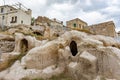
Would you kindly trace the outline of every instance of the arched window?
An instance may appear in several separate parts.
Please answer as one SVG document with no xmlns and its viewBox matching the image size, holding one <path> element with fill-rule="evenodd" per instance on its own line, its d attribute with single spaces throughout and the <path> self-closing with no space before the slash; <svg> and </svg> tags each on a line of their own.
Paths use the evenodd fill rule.
<svg viewBox="0 0 120 80">
<path fill-rule="evenodd" d="M 74 23 L 73 26 L 76 27 L 76 23 Z"/>
</svg>

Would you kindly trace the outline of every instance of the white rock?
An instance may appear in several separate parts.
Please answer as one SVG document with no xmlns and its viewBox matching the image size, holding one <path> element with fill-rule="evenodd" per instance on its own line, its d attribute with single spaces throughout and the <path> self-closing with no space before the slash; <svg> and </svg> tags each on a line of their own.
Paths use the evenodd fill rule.
<svg viewBox="0 0 120 80">
<path fill-rule="evenodd" d="M 80 56 L 80 57 L 88 60 L 92 62 L 95 61 L 96 61 L 97 58 L 86 51 L 84 51 Z"/>
<path fill-rule="evenodd" d="M 69 65 L 69 67 L 74 68 L 76 67 L 78 63 L 76 62 L 71 62 Z"/>
</svg>

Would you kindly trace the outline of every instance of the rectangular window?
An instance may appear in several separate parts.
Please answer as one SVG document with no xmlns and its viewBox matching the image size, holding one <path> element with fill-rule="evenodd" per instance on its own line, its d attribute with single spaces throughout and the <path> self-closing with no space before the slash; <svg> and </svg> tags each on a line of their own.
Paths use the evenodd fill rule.
<svg viewBox="0 0 120 80">
<path fill-rule="evenodd" d="M 76 27 L 76 23 L 74 23 L 73 26 Z"/>
<path fill-rule="evenodd" d="M 23 20 L 21 20 L 21 24 L 23 24 Z"/>
<path fill-rule="evenodd" d="M 14 21 L 14 17 L 12 17 L 11 22 L 12 24 Z"/>
<path fill-rule="evenodd" d="M 4 20 L 4 18 L 6 17 L 2 16 L 2 20 Z"/>
<path fill-rule="evenodd" d="M 1 13 L 5 12 L 4 11 L 4 8 L 1 8 Z"/>
<path fill-rule="evenodd" d="M 17 21 L 17 16 L 15 16 L 15 24 Z"/>
<path fill-rule="evenodd" d="M 17 16 L 15 16 L 11 18 L 11 23 L 16 23 L 17 21 Z"/>
</svg>

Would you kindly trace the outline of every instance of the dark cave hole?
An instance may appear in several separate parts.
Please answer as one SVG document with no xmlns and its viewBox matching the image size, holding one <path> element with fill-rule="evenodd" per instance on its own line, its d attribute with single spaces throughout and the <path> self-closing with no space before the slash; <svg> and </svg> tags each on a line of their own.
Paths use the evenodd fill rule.
<svg viewBox="0 0 120 80">
<path fill-rule="evenodd" d="M 117 47 L 114 45 L 112 45 L 112 47 Z"/>
<path fill-rule="evenodd" d="M 33 34 L 40 35 L 42 36 L 43 35 L 39 32 L 33 32 Z"/>
<path fill-rule="evenodd" d="M 28 41 L 26 39 L 22 39 L 20 45 L 21 52 L 27 52 L 28 50 Z"/>
<path fill-rule="evenodd" d="M 73 56 L 77 56 L 76 55 L 78 52 L 77 47 L 77 43 L 75 41 L 71 41 L 70 46 L 70 50 Z"/>
</svg>

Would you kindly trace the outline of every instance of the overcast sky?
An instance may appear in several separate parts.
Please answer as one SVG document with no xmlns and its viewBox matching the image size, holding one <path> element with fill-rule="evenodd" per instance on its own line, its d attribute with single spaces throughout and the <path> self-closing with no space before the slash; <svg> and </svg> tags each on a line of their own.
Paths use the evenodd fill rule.
<svg viewBox="0 0 120 80">
<path fill-rule="evenodd" d="M 33 17 L 42 16 L 46 16 L 50 18 L 57 18 L 59 20 L 64 21 L 64 22 L 75 18 L 79 18 L 85 21 L 90 25 L 100 23 L 106 21 L 108 21 L 113 20 L 116 26 L 116 29 L 117 31 L 120 30 L 120 2 L 119 2 L 120 0 L 5 0 L 5 4 L 9 4 L 11 5 L 16 3 L 19 2 L 21 3 L 28 8 L 32 9 L 32 15 Z M 0 0 L 0 5 L 2 5 L 4 3 L 3 0 Z"/>
</svg>

